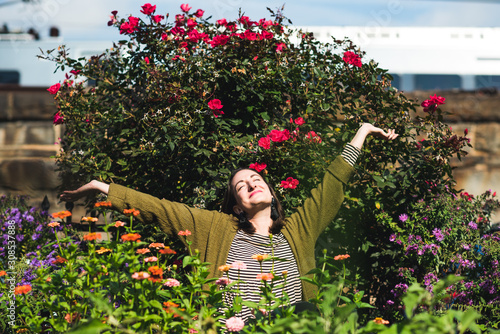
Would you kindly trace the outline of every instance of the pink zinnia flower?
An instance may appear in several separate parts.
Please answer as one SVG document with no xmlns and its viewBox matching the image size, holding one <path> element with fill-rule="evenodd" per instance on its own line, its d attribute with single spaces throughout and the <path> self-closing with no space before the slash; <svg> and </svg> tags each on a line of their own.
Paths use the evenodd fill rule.
<svg viewBox="0 0 500 334">
<path fill-rule="evenodd" d="M 132 275 L 132 278 L 140 280 L 146 279 L 150 277 L 150 275 L 146 272 L 137 272 Z"/>
<path fill-rule="evenodd" d="M 227 329 L 232 332 L 238 332 L 242 330 L 244 326 L 244 322 L 241 318 L 237 317 L 232 317 L 228 319 L 227 318 L 226 325 Z"/>
<path fill-rule="evenodd" d="M 240 261 L 236 261 L 231 264 L 231 268 L 239 270 L 243 270 L 247 268 L 246 264 L 244 262 Z"/>
<path fill-rule="evenodd" d="M 172 278 L 168 278 L 164 284 L 166 286 L 171 287 L 175 287 L 180 286 L 180 282 L 177 280 Z"/>
<path fill-rule="evenodd" d="M 154 256 L 150 256 L 152 257 L 145 258 L 144 261 L 147 262 L 154 262 L 158 261 L 158 258 Z"/>
<path fill-rule="evenodd" d="M 215 283 L 217 285 L 226 285 L 230 284 L 230 280 L 226 277 L 222 277 L 218 279 L 217 279 Z"/>
</svg>

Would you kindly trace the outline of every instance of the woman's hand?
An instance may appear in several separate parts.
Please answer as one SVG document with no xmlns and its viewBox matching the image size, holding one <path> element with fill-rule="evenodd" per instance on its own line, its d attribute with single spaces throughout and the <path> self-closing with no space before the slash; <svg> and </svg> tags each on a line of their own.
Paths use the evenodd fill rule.
<svg viewBox="0 0 500 334">
<path fill-rule="evenodd" d="M 107 195 L 109 190 L 109 185 L 105 183 L 95 180 L 94 180 L 86 184 L 75 190 L 68 190 L 63 192 L 60 196 L 61 201 L 73 202 L 81 198 L 93 194 L 91 193 L 99 192 L 103 193 Z"/>
<path fill-rule="evenodd" d="M 395 140 L 398 136 L 392 128 L 386 131 L 373 125 L 369 123 L 363 123 L 359 129 L 355 136 L 350 143 L 352 146 L 356 147 L 361 150 L 361 148 L 365 140 L 368 135 L 373 135 L 388 140 Z"/>
</svg>

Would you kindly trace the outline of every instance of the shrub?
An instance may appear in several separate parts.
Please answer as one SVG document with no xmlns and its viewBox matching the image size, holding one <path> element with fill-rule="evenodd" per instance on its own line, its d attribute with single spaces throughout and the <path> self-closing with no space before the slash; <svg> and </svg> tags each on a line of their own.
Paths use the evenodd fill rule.
<svg viewBox="0 0 500 334">
<path fill-rule="evenodd" d="M 390 86 L 391 76 L 348 40 L 332 39 L 331 43 L 321 44 L 309 33 L 288 29 L 281 11 L 271 12 L 271 18 L 254 21 L 242 14 L 232 22 L 222 18 L 214 23 L 204 18 L 201 11 L 184 11 L 169 22 L 169 16 L 156 14 L 156 7 L 146 6 L 139 17 L 119 18 L 115 11 L 109 24 L 119 29 L 124 38 L 104 53 L 90 58 L 72 59 L 65 47 L 47 52 L 41 57 L 55 61 L 60 70 L 70 70 L 65 81 L 48 88 L 56 99 L 58 110 L 53 122 L 65 126 L 61 152 L 55 157 L 65 188 L 73 188 L 93 179 L 121 183 L 156 196 L 203 208 L 219 210 L 222 199 L 223 186 L 233 168 L 252 165 L 263 168 L 270 184 L 277 188 L 287 214 L 299 206 L 319 180 L 326 167 L 353 136 L 362 122 L 370 122 L 385 128 L 394 128 L 400 135 L 398 142 L 385 143 L 375 138 L 368 140 L 356 167 L 357 172 L 346 194 L 345 206 L 320 240 L 320 248 L 326 248 L 330 256 L 347 252 L 353 257 L 349 268 L 359 288 L 376 296 L 388 286 L 397 285 L 399 266 L 380 256 L 387 247 L 387 240 L 394 231 L 387 229 L 378 215 L 382 211 L 392 220 L 405 213 L 419 200 L 427 203 L 448 192 L 455 194 L 450 158 L 463 156 L 468 143 L 467 133 L 457 136 L 443 121 L 443 97 L 435 95 L 418 105 Z"/>
</svg>

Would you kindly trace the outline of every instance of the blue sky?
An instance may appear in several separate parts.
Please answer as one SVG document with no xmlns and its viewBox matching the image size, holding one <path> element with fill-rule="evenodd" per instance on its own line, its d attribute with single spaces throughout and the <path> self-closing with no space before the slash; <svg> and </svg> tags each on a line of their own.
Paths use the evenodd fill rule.
<svg viewBox="0 0 500 334">
<path fill-rule="evenodd" d="M 194 10 L 200 8 L 205 10 L 205 15 L 218 19 L 224 17 L 228 19 L 237 18 L 240 7 L 252 20 L 271 17 L 265 7 L 275 9 L 285 5 L 284 13 L 295 25 L 302 26 L 310 25 L 403 26 L 456 26 L 489 27 L 500 26 L 500 1 L 474 1 L 396 0 L 270 0 L 256 0 L 252 1 L 236 0 L 174 1 L 150 1 L 157 6 L 157 14 L 171 13 L 171 17 L 179 12 L 181 3 L 188 3 Z M 111 10 L 118 10 L 120 18 L 131 14 L 140 16 L 140 7 L 148 1 L 116 0 L 40 0 L 35 4 L 25 4 L 19 0 L 19 4 L 0 6 L 0 25 L 6 23 L 10 29 L 27 29 L 34 26 L 45 38 L 50 26 L 58 26 L 65 40 L 116 40 L 119 36 L 115 29 L 106 26 Z M 1 5 L 13 0 L 0 0 Z"/>
</svg>

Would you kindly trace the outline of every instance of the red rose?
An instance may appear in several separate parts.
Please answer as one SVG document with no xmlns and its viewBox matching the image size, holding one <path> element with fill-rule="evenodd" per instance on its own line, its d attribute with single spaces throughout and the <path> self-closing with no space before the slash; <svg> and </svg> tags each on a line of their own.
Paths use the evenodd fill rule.
<svg viewBox="0 0 500 334">
<path fill-rule="evenodd" d="M 223 19 L 217 20 L 216 23 L 217 25 L 226 26 L 228 22 L 227 21 L 224 17 Z"/>
<path fill-rule="evenodd" d="M 239 20 L 239 22 L 245 26 L 251 26 L 256 22 L 250 21 L 250 20 L 248 16 L 242 16 Z"/>
<path fill-rule="evenodd" d="M 212 110 L 214 117 L 218 118 L 217 117 L 220 115 L 224 114 L 225 113 L 221 110 L 215 109 Z"/>
<path fill-rule="evenodd" d="M 257 40 L 257 34 L 253 32 L 250 30 L 246 30 L 245 32 L 241 37 L 251 41 Z"/>
<path fill-rule="evenodd" d="M 317 135 L 314 131 L 310 131 L 306 134 L 306 138 L 311 140 L 313 142 L 317 143 L 321 143 L 322 141 L 322 140 L 319 135 Z"/>
<path fill-rule="evenodd" d="M 195 19 L 192 18 L 187 21 L 187 25 L 189 29 L 194 29 L 192 28 L 196 27 L 197 23 Z"/>
<path fill-rule="evenodd" d="M 302 117 L 298 117 L 294 122 L 299 126 L 305 124 L 305 122 L 303 118 Z"/>
<path fill-rule="evenodd" d="M 271 139 L 270 141 L 269 137 L 261 137 L 263 138 L 259 139 L 258 144 L 260 147 L 267 150 L 268 149 L 270 149 L 271 143 Z"/>
<path fill-rule="evenodd" d="M 170 32 L 175 35 L 183 35 L 185 34 L 185 30 L 183 28 L 179 27 L 175 27 L 171 29 Z"/>
<path fill-rule="evenodd" d="M 430 96 L 430 99 L 431 103 L 435 104 L 440 105 L 445 103 L 445 98 L 444 98 L 440 96 L 438 96 L 435 94 L 434 96 Z"/>
<path fill-rule="evenodd" d="M 276 47 L 276 51 L 279 52 L 281 52 L 285 47 L 286 49 L 286 44 L 284 43 L 278 43 Z"/>
<path fill-rule="evenodd" d="M 140 20 L 140 19 L 136 17 L 130 16 L 128 19 L 129 22 L 131 26 L 135 28 L 136 27 L 137 27 Z"/>
<path fill-rule="evenodd" d="M 299 181 L 298 180 L 291 177 L 288 177 L 286 180 L 282 181 L 281 182 L 281 187 L 291 189 L 295 189 L 299 183 Z"/>
<path fill-rule="evenodd" d="M 145 14 L 146 15 L 150 15 L 155 12 L 156 8 L 156 5 L 154 5 L 154 6 L 149 3 L 147 3 L 140 8 L 142 8 L 141 13 Z"/>
<path fill-rule="evenodd" d="M 47 91 L 49 91 L 49 93 L 53 95 L 57 94 L 57 93 L 59 90 L 61 86 L 61 85 L 62 84 L 58 83 L 56 84 L 55 84 L 48 88 Z"/>
<path fill-rule="evenodd" d="M 156 23 L 160 23 L 164 18 L 164 16 L 162 15 L 154 15 L 153 17 L 152 15 L 152 20 Z"/>
<path fill-rule="evenodd" d="M 228 40 L 229 40 L 229 36 L 225 35 L 217 35 L 213 37 L 212 41 L 210 41 L 211 46 L 214 47 L 221 45 L 223 45 L 227 44 Z"/>
<path fill-rule="evenodd" d="M 75 75 L 75 76 L 79 74 L 81 71 L 79 70 L 71 70 L 70 73 Z"/>
<path fill-rule="evenodd" d="M 63 124 L 64 123 L 64 119 L 59 110 L 54 116 L 53 123 L 55 125 Z"/>
<path fill-rule="evenodd" d="M 287 140 L 290 139 L 290 134 L 289 130 L 286 129 L 282 131 L 274 129 L 275 130 L 272 130 L 268 136 L 273 142 L 282 142 Z"/>
<path fill-rule="evenodd" d="M 261 35 L 260 33 L 260 37 L 263 41 L 264 40 L 272 39 L 274 37 L 273 33 L 266 31 L 262 31 Z"/>
<path fill-rule="evenodd" d="M 195 12 L 195 13 L 194 15 L 199 18 L 201 18 L 203 16 L 204 12 L 203 10 L 199 9 Z"/>
<path fill-rule="evenodd" d="M 147 64 L 151 63 L 150 62 L 149 57 L 145 57 L 144 60 L 146 63 Z"/>
<path fill-rule="evenodd" d="M 218 99 L 214 99 L 208 102 L 208 107 L 212 110 L 216 109 L 220 109 L 224 106 L 220 103 L 222 102 Z"/>
<path fill-rule="evenodd" d="M 356 54 L 350 51 L 346 51 L 343 56 L 343 60 L 348 64 L 350 64 L 357 67 L 361 67 L 362 65 L 361 58 Z"/>
<path fill-rule="evenodd" d="M 266 168 L 268 166 L 264 163 L 254 163 L 250 164 L 249 168 L 252 169 L 257 170 L 255 171 L 260 172 Z"/>
<path fill-rule="evenodd" d="M 185 13 L 189 12 L 189 10 L 193 7 L 191 7 L 187 4 L 182 4 L 180 7 L 182 11 L 187 12 Z"/>
</svg>

